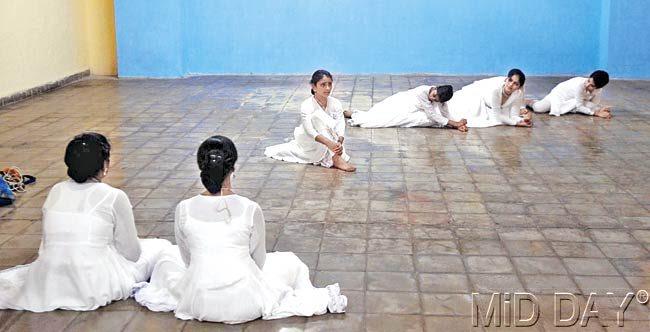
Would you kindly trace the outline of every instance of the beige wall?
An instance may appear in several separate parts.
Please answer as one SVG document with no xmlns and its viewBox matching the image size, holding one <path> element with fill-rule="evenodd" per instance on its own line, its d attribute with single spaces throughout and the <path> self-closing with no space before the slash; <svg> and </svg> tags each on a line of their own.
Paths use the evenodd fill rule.
<svg viewBox="0 0 650 332">
<path fill-rule="evenodd" d="M 115 57 L 115 39 L 112 0 L 1 0 L 0 5 L 0 74 L 0 98 L 41 85 L 59 80 L 67 76 L 90 69 L 92 73 L 103 75 L 112 75 L 116 74 Z"/>
</svg>

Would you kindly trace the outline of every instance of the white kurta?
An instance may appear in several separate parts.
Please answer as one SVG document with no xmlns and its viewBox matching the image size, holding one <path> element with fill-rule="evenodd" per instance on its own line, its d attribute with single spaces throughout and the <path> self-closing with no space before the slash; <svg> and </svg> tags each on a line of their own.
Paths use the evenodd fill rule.
<svg viewBox="0 0 650 332">
<path fill-rule="evenodd" d="M 550 112 L 551 115 L 559 116 L 571 112 L 576 113 L 581 113 L 591 115 L 603 106 L 600 105 L 602 89 L 596 89 L 590 94 L 585 87 L 588 78 L 576 77 L 561 83 L 554 87 L 546 97 L 533 105 L 533 109 L 537 112 Z"/>
<path fill-rule="evenodd" d="M 354 112 L 348 122 L 352 126 L 359 126 L 365 128 L 408 127 L 444 127 L 448 122 L 447 116 L 448 112 L 446 103 L 433 102 L 429 101 L 428 97 L 431 86 L 422 85 L 410 90 L 400 92 L 385 99 L 366 112 Z"/>
<path fill-rule="evenodd" d="M 289 142 L 268 147 L 265 150 L 265 155 L 272 158 L 289 162 L 304 163 L 310 163 L 327 167 L 331 167 L 333 164 L 332 159 L 335 154 L 324 145 L 314 140 L 316 136 L 321 135 L 333 141 L 337 141 L 338 137 L 344 137 L 345 133 L 345 122 L 343 114 L 343 109 L 340 101 L 333 97 L 328 97 L 327 107 L 324 111 L 313 96 L 305 100 L 301 105 L 301 124 L 294 129 L 294 139 Z M 342 156 L 345 161 L 351 158 L 344 152 Z"/>
<path fill-rule="evenodd" d="M 193 319 L 235 324 L 257 319 L 276 319 L 295 315 L 308 316 L 325 313 L 333 299 L 338 300 L 342 309 L 347 303 L 347 299 L 339 293 L 338 286 L 323 288 L 314 288 L 309 279 L 309 268 L 290 252 L 265 254 L 265 224 L 261 209 L 257 203 L 239 195 L 219 196 L 197 196 L 180 202 L 176 210 L 175 230 L 178 246 L 166 252 L 155 267 L 150 284 L 145 283 L 135 294 L 136 301 L 154 311 L 174 311 L 177 318 L 188 320 Z"/>
<path fill-rule="evenodd" d="M 35 312 L 51 311 L 56 309 L 79 310 L 93 310 L 112 301 L 128 298 L 131 294 L 134 284 L 148 279 L 160 252 L 171 245 L 170 241 L 158 239 L 138 240 L 130 203 L 125 193 L 106 184 L 95 182 L 79 184 L 72 181 L 64 181 L 53 186 L 43 206 L 43 235 L 38 258 L 31 264 L 18 266 L 0 272 L 0 309 L 28 310 Z"/>
<path fill-rule="evenodd" d="M 459 91 L 455 92 L 451 100 L 447 102 L 449 113 L 449 118 L 455 121 L 462 119 L 467 119 L 467 127 L 488 127 L 500 125 L 515 125 L 524 119 L 519 114 L 520 109 L 523 105 L 523 91 L 520 89 L 512 93 L 503 105 L 501 103 L 502 94 L 506 77 L 495 77 L 476 81 L 466 86 Z"/>
</svg>

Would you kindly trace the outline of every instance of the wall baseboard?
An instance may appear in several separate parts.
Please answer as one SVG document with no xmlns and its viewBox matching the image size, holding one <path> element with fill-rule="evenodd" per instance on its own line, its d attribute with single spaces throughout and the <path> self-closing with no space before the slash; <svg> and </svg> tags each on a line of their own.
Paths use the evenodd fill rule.
<svg viewBox="0 0 650 332">
<path fill-rule="evenodd" d="M 1 107 L 17 102 L 42 94 L 64 86 L 79 80 L 90 75 L 90 70 L 86 70 L 81 72 L 73 74 L 53 82 L 51 82 L 32 88 L 4 97 L 0 97 L 0 107 Z"/>
</svg>

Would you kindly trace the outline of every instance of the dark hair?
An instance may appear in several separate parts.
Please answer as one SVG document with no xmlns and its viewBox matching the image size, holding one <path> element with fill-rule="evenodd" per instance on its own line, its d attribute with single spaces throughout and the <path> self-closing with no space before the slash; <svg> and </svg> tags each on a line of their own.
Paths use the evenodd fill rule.
<svg viewBox="0 0 650 332">
<path fill-rule="evenodd" d="M 525 74 L 519 69 L 516 68 L 512 69 L 508 72 L 507 77 L 510 78 L 514 75 L 518 75 L 519 79 L 518 84 L 519 82 L 520 87 L 523 87 L 525 83 L 526 78 Z"/>
<path fill-rule="evenodd" d="M 234 166 L 237 160 L 237 151 L 233 142 L 225 136 L 215 135 L 205 140 L 200 146 L 197 153 L 197 163 L 201 171 L 200 175 L 202 183 L 207 190 L 213 194 L 220 192 L 225 176 L 234 171 Z"/>
<path fill-rule="evenodd" d="M 599 89 L 603 87 L 608 84 L 609 80 L 609 75 L 606 71 L 600 70 L 595 70 L 589 77 L 593 79 L 595 87 Z"/>
<path fill-rule="evenodd" d="M 333 80 L 331 73 L 326 70 L 322 69 L 319 69 L 313 73 L 310 82 L 311 84 L 315 85 L 326 76 Z M 313 89 L 311 89 L 311 94 L 314 95 L 315 93 Z"/>
<path fill-rule="evenodd" d="M 438 97 L 440 102 L 442 103 L 446 102 L 452 98 L 453 94 L 453 89 L 451 85 L 442 85 L 436 87 L 437 95 Z"/>
<path fill-rule="evenodd" d="M 64 161 L 68 168 L 67 171 L 68 176 L 78 183 L 83 183 L 92 178 L 96 178 L 100 171 L 104 169 L 105 164 L 110 158 L 110 144 L 105 136 L 101 134 L 93 132 L 78 134 L 69 142 L 66 148 Z"/>
</svg>

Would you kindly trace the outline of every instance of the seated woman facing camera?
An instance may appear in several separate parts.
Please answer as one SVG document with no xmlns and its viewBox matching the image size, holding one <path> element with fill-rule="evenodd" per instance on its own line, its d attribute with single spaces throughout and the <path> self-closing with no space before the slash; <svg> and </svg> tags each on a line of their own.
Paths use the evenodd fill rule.
<svg viewBox="0 0 650 332">
<path fill-rule="evenodd" d="M 103 135 L 95 133 L 85 133 L 75 137 L 66 147 L 65 160 L 71 180 L 53 185 L 43 206 L 43 233 L 38 257 L 33 263 L 14 267 L 0 272 L 0 309 L 11 309 L 43 312 L 57 309 L 76 310 L 92 310 L 116 300 L 125 299 L 131 295 L 134 284 L 148 279 L 160 252 L 171 245 L 170 241 L 159 239 L 138 240 L 131 205 L 127 196 L 124 192 L 101 182 L 109 171 L 110 144 Z"/>
<path fill-rule="evenodd" d="M 187 320 L 193 319 L 234 324 L 261 318 L 274 319 L 292 316 L 309 316 L 323 314 L 327 312 L 343 312 L 347 305 L 347 298 L 341 294 L 337 283 L 320 289 L 313 287 L 310 281 L 308 268 L 295 254 L 288 252 L 266 253 L 264 217 L 258 204 L 232 192 L 231 181 L 237 159 L 237 152 L 232 140 L 222 136 L 213 136 L 202 143 L 198 150 L 197 159 L 205 192 L 179 203 L 175 215 L 175 237 L 178 245 L 165 252 L 154 269 L 150 283 L 143 283 L 135 295 L 136 301 L 154 311 L 174 311 L 177 318 Z"/>
<path fill-rule="evenodd" d="M 506 77 L 495 77 L 476 81 L 457 91 L 448 103 L 449 119 L 467 119 L 467 127 L 488 127 L 500 125 L 508 125 L 526 127 L 532 127 L 532 113 L 525 111 L 523 87 L 525 82 L 525 75 L 520 69 L 511 69 Z"/>
<path fill-rule="evenodd" d="M 294 139 L 289 142 L 268 147 L 264 150 L 267 157 L 290 162 L 309 163 L 326 167 L 334 167 L 351 173 L 357 169 L 347 161 L 351 158 L 346 154 L 344 146 L 345 123 L 342 106 L 339 100 L 330 96 L 333 82 L 332 76 L 328 71 L 319 70 L 313 73 L 310 83 L 312 96 L 305 100 L 301 105 L 301 124 L 294 129 Z"/>
<path fill-rule="evenodd" d="M 448 127 L 457 129 L 463 132 L 467 131 L 466 120 L 462 118 L 458 121 L 449 120 L 446 102 L 453 97 L 453 89 L 450 85 L 432 86 L 422 85 L 410 90 L 400 92 L 385 99 L 371 108 L 367 112 L 353 111 L 345 111 L 345 116 L 351 118 L 348 122 L 351 126 L 357 126 L 365 128 L 410 127 Z"/>
</svg>

